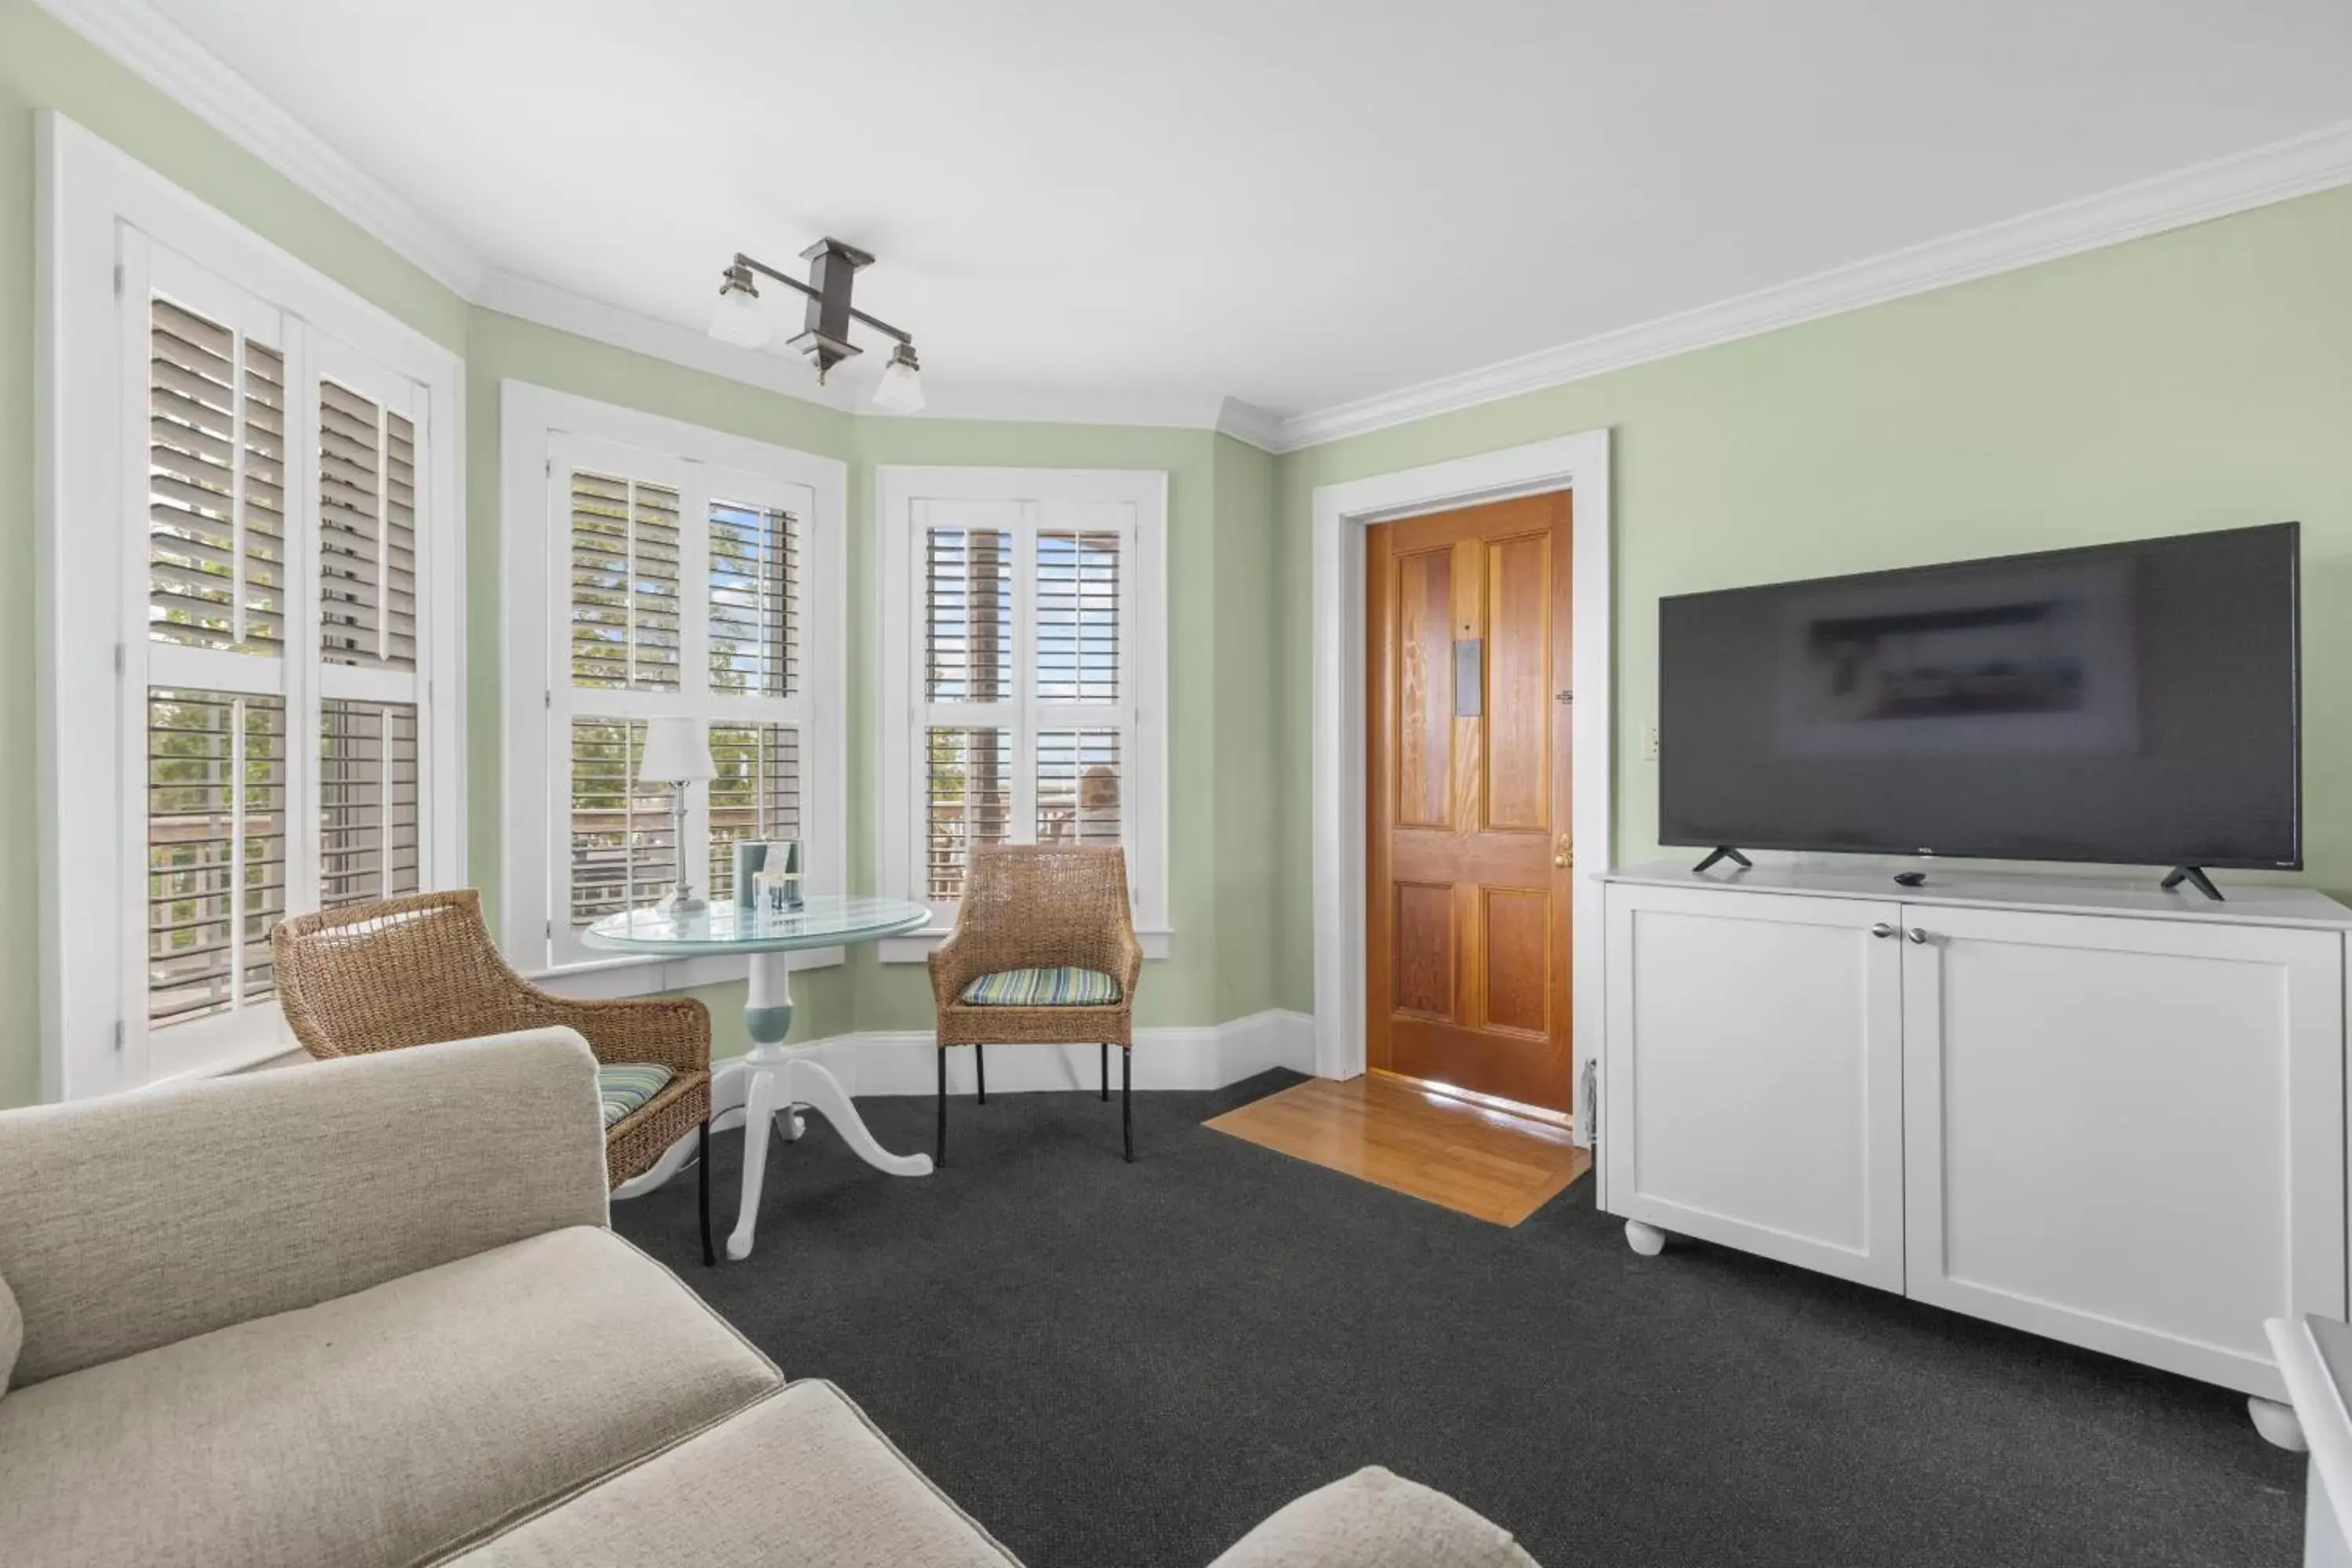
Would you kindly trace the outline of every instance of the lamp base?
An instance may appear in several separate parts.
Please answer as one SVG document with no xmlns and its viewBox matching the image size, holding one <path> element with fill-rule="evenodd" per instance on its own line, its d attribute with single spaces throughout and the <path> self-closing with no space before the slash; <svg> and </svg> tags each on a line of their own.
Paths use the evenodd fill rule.
<svg viewBox="0 0 2352 1568">
<path fill-rule="evenodd" d="M 694 894 L 690 887 L 682 884 L 676 886 L 656 903 L 655 908 L 657 912 L 673 917 L 703 913 L 709 908 L 704 900 Z"/>
</svg>

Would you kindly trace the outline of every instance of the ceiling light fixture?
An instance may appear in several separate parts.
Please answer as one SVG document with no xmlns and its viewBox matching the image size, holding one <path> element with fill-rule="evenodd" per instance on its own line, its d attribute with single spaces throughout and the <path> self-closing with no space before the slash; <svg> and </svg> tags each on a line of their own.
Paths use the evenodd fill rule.
<svg viewBox="0 0 2352 1568">
<path fill-rule="evenodd" d="M 862 352 L 846 338 L 853 320 L 896 341 L 891 359 L 874 397 L 875 405 L 892 412 L 912 414 L 924 406 L 919 363 L 910 335 L 853 307 L 850 301 L 855 272 L 875 261 L 871 254 L 828 237 L 800 253 L 810 264 L 807 283 L 739 252 L 724 271 L 709 330 L 714 339 L 738 346 L 756 348 L 768 342 L 772 331 L 753 275 L 767 277 L 807 296 L 803 330 L 787 342 L 815 366 L 820 385 L 835 364 Z"/>
</svg>

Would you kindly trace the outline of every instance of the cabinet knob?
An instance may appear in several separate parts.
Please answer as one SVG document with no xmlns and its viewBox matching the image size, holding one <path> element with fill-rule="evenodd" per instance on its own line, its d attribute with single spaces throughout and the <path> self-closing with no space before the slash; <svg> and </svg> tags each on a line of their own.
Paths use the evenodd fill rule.
<svg viewBox="0 0 2352 1568">
<path fill-rule="evenodd" d="M 1887 922 L 1881 921 L 1874 924 L 1870 929 L 1870 933 L 1874 938 L 1884 939 L 1894 936 L 1895 928 Z"/>
<path fill-rule="evenodd" d="M 1929 940 L 1929 934 L 1922 928 L 1914 926 L 1907 929 L 1906 935 L 1910 942 L 1916 944 L 1924 944 Z"/>
</svg>

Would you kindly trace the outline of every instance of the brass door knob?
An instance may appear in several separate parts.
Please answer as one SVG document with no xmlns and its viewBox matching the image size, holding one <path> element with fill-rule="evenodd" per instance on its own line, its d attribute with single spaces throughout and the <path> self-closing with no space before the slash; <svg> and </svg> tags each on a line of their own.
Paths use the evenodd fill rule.
<svg viewBox="0 0 2352 1568">
<path fill-rule="evenodd" d="M 1563 833 L 1557 839 L 1553 864 L 1557 869 L 1570 869 L 1573 868 L 1574 861 L 1572 847 L 1570 835 Z"/>
</svg>

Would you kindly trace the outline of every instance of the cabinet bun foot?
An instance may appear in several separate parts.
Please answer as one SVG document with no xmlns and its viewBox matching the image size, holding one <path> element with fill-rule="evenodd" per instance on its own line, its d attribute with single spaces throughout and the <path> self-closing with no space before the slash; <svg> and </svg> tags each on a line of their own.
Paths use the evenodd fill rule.
<svg viewBox="0 0 2352 1568">
<path fill-rule="evenodd" d="M 2308 1446 L 2300 1421 L 2290 1405 L 2254 1396 L 2248 1399 L 2248 1410 L 2256 1430 L 2263 1438 L 2280 1448 L 2295 1453 L 2308 1452 Z"/>
<path fill-rule="evenodd" d="M 1625 1233 L 1628 1245 L 1636 1254 L 1645 1257 L 1656 1257 L 1663 1251 L 1667 1238 L 1664 1231 L 1640 1221 L 1628 1219 L 1625 1226 Z"/>
</svg>

